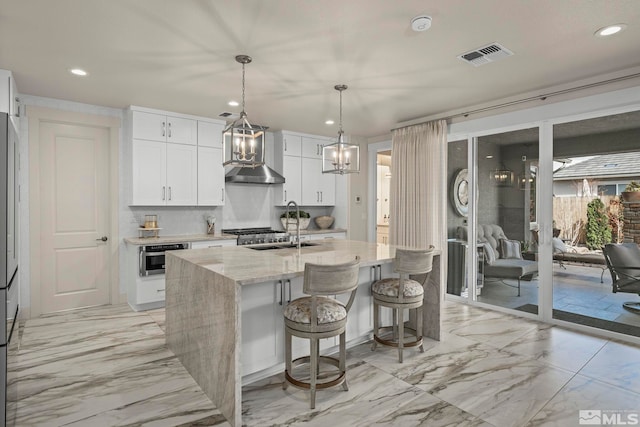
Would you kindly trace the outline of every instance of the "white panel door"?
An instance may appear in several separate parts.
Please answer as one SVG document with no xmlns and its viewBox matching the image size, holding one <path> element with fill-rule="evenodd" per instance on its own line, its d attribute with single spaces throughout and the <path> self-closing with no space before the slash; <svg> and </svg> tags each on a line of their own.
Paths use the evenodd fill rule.
<svg viewBox="0 0 640 427">
<path fill-rule="evenodd" d="M 320 204 L 324 206 L 331 206 L 335 205 L 336 181 L 336 174 L 324 174 L 320 172 Z"/>
<path fill-rule="evenodd" d="M 166 205 L 172 205 L 193 206 L 197 205 L 197 182 L 198 178 L 197 151 L 197 146 L 167 143 L 166 146 L 166 182 L 167 189 L 166 198 Z"/>
<path fill-rule="evenodd" d="M 132 161 L 133 165 L 132 188 L 132 199 L 131 204 L 138 206 L 152 206 L 165 205 L 167 196 L 166 179 L 166 143 L 162 142 L 145 140 L 136 140 L 134 139 L 132 143 L 133 152 Z"/>
<path fill-rule="evenodd" d="M 54 123 L 40 123 L 40 205 L 42 214 L 40 219 L 41 239 L 41 296 L 42 313 L 110 303 L 109 286 L 109 253 L 107 244 L 101 238 L 110 238 L 107 234 L 110 226 L 108 217 L 109 207 L 109 131 L 104 128 Z"/>
<path fill-rule="evenodd" d="M 208 146 L 198 146 L 198 206 L 215 206 L 224 205 L 225 195 L 225 179 L 224 168 L 222 165 L 222 148 L 212 148 Z"/>
<path fill-rule="evenodd" d="M 298 135 L 287 134 L 283 134 L 283 154 L 287 156 L 301 156 L 301 144 L 302 138 Z"/>
</svg>

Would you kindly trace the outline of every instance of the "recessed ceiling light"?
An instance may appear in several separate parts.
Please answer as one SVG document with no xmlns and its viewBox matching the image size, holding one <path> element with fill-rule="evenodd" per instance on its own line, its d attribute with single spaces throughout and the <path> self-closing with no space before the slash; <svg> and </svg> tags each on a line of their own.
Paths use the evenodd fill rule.
<svg viewBox="0 0 640 427">
<path fill-rule="evenodd" d="M 327 125 L 333 125 L 334 123 L 334 121 L 332 120 L 326 120 L 325 123 Z"/>
<path fill-rule="evenodd" d="M 610 25 L 599 29 L 594 33 L 595 36 L 600 37 L 604 37 L 612 35 L 620 32 L 626 28 L 626 24 L 619 23 L 619 24 Z"/>
<path fill-rule="evenodd" d="M 231 106 L 235 107 L 239 106 L 239 102 L 237 101 L 232 101 L 234 100 L 230 101 L 229 100 L 228 105 Z"/>
<path fill-rule="evenodd" d="M 78 68 L 74 68 L 69 70 L 70 72 L 71 73 L 77 76 L 87 76 L 88 74 L 88 72 L 82 69 Z"/>
<path fill-rule="evenodd" d="M 492 159 L 493 157 L 493 155 L 486 155 L 487 160 L 488 159 Z"/>
</svg>

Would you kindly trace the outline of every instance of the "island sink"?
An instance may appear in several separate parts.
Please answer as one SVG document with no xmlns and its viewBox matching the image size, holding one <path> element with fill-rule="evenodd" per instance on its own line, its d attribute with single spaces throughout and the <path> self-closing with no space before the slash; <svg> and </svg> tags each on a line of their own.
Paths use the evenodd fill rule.
<svg viewBox="0 0 640 427">
<path fill-rule="evenodd" d="M 249 249 L 258 250 L 267 250 L 286 249 L 290 249 L 297 248 L 297 244 L 286 242 L 288 243 L 283 243 L 271 245 L 253 246 L 249 247 Z M 305 242 L 301 242 L 300 247 L 316 246 L 319 244 L 317 243 Z"/>
</svg>

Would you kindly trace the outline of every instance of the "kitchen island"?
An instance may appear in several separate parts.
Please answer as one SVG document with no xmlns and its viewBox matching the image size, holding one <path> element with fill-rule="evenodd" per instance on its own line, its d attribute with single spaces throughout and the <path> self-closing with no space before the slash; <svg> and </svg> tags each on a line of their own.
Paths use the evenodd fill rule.
<svg viewBox="0 0 640 427">
<path fill-rule="evenodd" d="M 212 248 L 166 252 L 166 336 L 167 344 L 195 380 L 232 425 L 241 426 L 242 383 L 256 378 L 261 373 L 271 373 L 283 369 L 284 357 L 282 307 L 290 300 L 302 294 L 302 279 L 305 263 L 338 264 L 359 257 L 361 265 L 358 293 L 348 319 L 347 339 L 353 345 L 370 338 L 372 327 L 372 303 L 369 287 L 372 280 L 391 275 L 391 264 L 395 254 L 395 246 L 349 240 L 323 240 L 316 245 L 300 248 L 276 249 L 260 251 L 245 247 Z M 425 285 L 425 297 L 423 323 L 425 337 L 440 340 L 440 256 L 438 252 L 434 259 L 433 271 Z M 306 350 L 303 342 L 294 349 L 294 357 Z M 329 351 L 333 346 L 329 339 L 322 348 Z"/>
</svg>

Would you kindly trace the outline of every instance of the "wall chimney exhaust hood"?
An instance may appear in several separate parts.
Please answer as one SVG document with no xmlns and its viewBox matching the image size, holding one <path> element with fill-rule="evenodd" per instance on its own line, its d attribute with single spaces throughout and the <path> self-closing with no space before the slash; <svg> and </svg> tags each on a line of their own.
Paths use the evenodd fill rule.
<svg viewBox="0 0 640 427">
<path fill-rule="evenodd" d="M 285 178 L 274 170 L 264 164 L 255 168 L 247 167 L 235 167 L 227 171 L 225 175 L 225 182 L 230 183 L 261 184 L 281 184 L 285 182 Z"/>
</svg>

